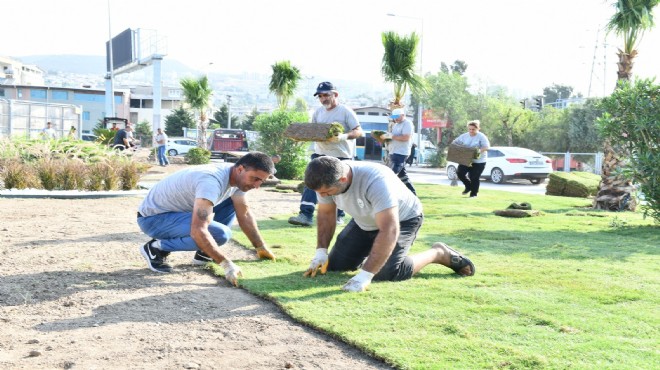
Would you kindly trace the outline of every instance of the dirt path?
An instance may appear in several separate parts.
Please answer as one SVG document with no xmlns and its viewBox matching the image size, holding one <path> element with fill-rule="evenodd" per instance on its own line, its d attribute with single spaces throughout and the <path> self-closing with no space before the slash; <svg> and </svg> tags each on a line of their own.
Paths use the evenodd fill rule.
<svg viewBox="0 0 660 370">
<path fill-rule="evenodd" d="M 346 345 L 293 322 L 274 305 L 228 285 L 225 281 L 189 264 L 193 252 L 172 253 L 171 261 L 178 271 L 171 274 L 156 274 L 147 269 L 137 249 L 147 240 L 135 223 L 135 213 L 141 197 L 65 200 L 49 199 L 0 199 L 2 218 L 0 228 L 0 369 L 347 369 L 381 369 L 387 366 Z M 260 189 L 249 193 L 251 207 L 259 218 L 297 211 L 299 195 L 267 192 Z M 229 254 L 235 258 L 251 258 L 252 252 L 230 245 Z"/>
</svg>

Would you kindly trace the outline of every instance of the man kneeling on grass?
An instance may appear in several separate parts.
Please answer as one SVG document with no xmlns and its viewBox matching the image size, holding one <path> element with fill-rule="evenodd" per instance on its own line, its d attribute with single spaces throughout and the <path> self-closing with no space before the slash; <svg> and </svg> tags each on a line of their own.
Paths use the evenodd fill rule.
<svg viewBox="0 0 660 370">
<path fill-rule="evenodd" d="M 275 173 L 274 164 L 269 156 L 258 152 L 251 152 L 239 159 L 235 164 L 225 163 L 191 167 L 177 172 L 160 181 L 150 190 L 138 209 L 137 222 L 141 230 L 153 239 L 139 249 L 152 271 L 163 273 L 171 272 L 172 268 L 165 260 L 172 251 L 197 251 L 192 262 L 196 265 L 203 265 L 214 260 L 224 268 L 226 279 L 235 285 L 241 273 L 239 268 L 219 250 L 219 246 L 224 244 L 232 237 L 231 226 L 235 219 L 255 248 L 259 258 L 275 260 L 275 256 L 268 249 L 258 230 L 256 221 L 250 212 L 245 197 L 247 191 L 258 188 L 269 176 Z"/>
<path fill-rule="evenodd" d="M 352 271 L 359 268 L 359 272 L 344 285 L 342 289 L 351 292 L 362 292 L 373 280 L 390 281 L 400 281 L 409 279 L 427 265 L 433 263 L 446 266 L 463 276 L 473 276 L 476 269 L 471 261 L 442 242 L 435 243 L 430 250 L 411 256 L 407 255 L 423 222 L 422 206 L 419 200 L 397 177 L 389 168 L 375 163 L 343 161 L 326 156 L 313 159 L 305 171 L 305 185 L 318 193 L 317 244 L 316 254 L 303 276 L 314 277 L 319 268 L 323 274 L 326 270 L 335 271 Z M 328 248 L 336 229 L 336 210 L 338 206 L 353 218 L 340 233 L 329 255 Z"/>
</svg>

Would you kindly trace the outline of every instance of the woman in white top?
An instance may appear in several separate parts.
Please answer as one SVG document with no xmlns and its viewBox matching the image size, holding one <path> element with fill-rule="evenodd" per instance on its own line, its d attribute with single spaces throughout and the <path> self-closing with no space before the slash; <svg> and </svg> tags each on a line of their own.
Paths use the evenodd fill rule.
<svg viewBox="0 0 660 370">
<path fill-rule="evenodd" d="M 487 156 L 487 151 L 490 146 L 489 140 L 484 134 L 480 132 L 480 120 L 474 120 L 467 123 L 468 132 L 461 135 L 452 142 L 458 144 L 465 146 L 479 149 L 480 154 L 479 158 L 475 159 L 469 167 L 461 164 L 459 164 L 457 171 L 457 177 L 461 180 L 465 187 L 462 195 L 470 194 L 470 198 L 477 197 L 480 184 L 480 177 L 485 167 Z"/>
</svg>

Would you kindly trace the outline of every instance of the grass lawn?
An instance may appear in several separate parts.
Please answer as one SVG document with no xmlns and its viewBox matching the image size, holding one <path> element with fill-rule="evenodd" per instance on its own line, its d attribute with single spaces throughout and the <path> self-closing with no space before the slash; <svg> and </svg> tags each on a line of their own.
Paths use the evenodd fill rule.
<svg viewBox="0 0 660 370">
<path fill-rule="evenodd" d="M 278 257 L 276 264 L 268 261 L 239 262 L 245 277 L 239 282 L 246 290 L 276 302 L 293 318 L 352 344 L 400 368 L 421 369 L 533 368 L 622 369 L 660 369 L 660 229 L 651 219 L 643 220 L 641 213 L 610 213 L 589 209 L 591 202 L 585 199 L 530 195 L 483 189 L 475 200 L 461 196 L 459 187 L 415 184 L 424 207 L 425 221 L 412 252 L 424 251 L 435 241 L 443 241 L 470 257 L 476 266 L 476 276 L 461 279 L 445 266 L 429 265 L 411 280 L 395 283 L 373 282 L 368 291 L 360 294 L 344 293 L 340 289 L 352 273 L 332 273 L 311 279 L 301 277 L 314 254 L 317 228 L 295 227 L 287 223 L 288 214 L 259 224 L 264 237 Z M 506 208 L 512 202 L 527 202 L 544 213 L 540 217 L 506 218 L 494 215 L 492 211 Z M 235 238 L 246 246 L 250 244 L 242 233 L 236 232 Z"/>
</svg>

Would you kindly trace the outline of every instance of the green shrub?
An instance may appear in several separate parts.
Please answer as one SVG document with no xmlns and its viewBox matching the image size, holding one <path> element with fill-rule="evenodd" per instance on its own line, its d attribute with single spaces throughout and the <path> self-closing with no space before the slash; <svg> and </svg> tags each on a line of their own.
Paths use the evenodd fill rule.
<svg viewBox="0 0 660 370">
<path fill-rule="evenodd" d="M 438 152 L 434 152 L 436 153 L 431 154 L 427 161 L 430 165 L 432 167 L 438 168 L 442 168 L 446 167 L 447 163 L 447 161 L 446 154 Z"/>
<path fill-rule="evenodd" d="M 210 163 L 210 159 L 211 153 L 209 150 L 203 148 L 196 147 L 189 149 L 185 156 L 185 160 L 187 164 L 197 165 L 200 164 L 206 164 Z"/>
<path fill-rule="evenodd" d="M 614 92 L 610 97 L 603 99 L 601 107 L 606 111 L 597 122 L 603 136 L 610 140 L 613 146 L 620 149 L 623 153 L 628 153 L 630 160 L 617 170 L 622 175 L 639 185 L 641 191 L 644 195 L 645 201 L 642 205 L 645 216 L 650 215 L 655 221 L 660 223 L 660 167 L 660 126 L 659 122 L 660 112 L 660 85 L 655 84 L 655 80 L 644 79 L 633 82 L 627 81 L 621 81 Z"/>
<path fill-rule="evenodd" d="M 255 149 L 270 155 L 280 155 L 281 161 L 276 165 L 277 173 L 277 177 L 281 179 L 301 179 L 307 164 L 307 148 L 310 144 L 306 142 L 297 142 L 284 136 L 285 129 L 292 123 L 299 122 L 308 122 L 309 120 L 307 113 L 297 112 L 289 110 L 277 110 L 271 113 L 260 114 L 256 118 L 253 126 L 255 130 L 259 132 L 259 138 L 255 144 Z"/>
</svg>

